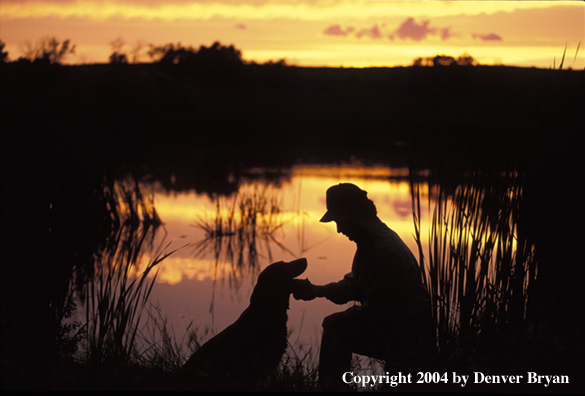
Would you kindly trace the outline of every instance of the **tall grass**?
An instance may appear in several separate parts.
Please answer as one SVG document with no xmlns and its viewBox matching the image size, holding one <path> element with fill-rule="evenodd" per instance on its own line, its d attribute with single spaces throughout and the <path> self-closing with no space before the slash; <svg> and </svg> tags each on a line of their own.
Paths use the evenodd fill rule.
<svg viewBox="0 0 585 396">
<path fill-rule="evenodd" d="M 149 279 L 148 275 L 155 270 L 158 264 L 172 253 L 160 254 L 150 262 L 142 273 L 137 274 L 137 264 L 141 250 L 141 239 L 134 240 L 126 247 L 119 248 L 105 253 L 98 264 L 93 280 L 87 283 L 85 306 L 87 333 L 86 357 L 88 361 L 96 363 L 113 360 L 120 361 L 129 361 L 136 350 L 136 338 L 140 323 L 141 316 L 155 282 L 158 271 Z M 115 236 L 119 246 L 125 242 L 122 237 L 123 228 Z"/>
<path fill-rule="evenodd" d="M 172 253 L 159 253 L 148 264 L 143 272 L 139 272 L 139 265 L 145 249 L 153 247 L 153 243 L 158 227 L 162 224 L 154 208 L 152 199 L 146 192 L 146 187 L 137 181 L 123 180 L 105 188 L 104 193 L 108 207 L 112 230 L 111 235 L 95 255 L 94 267 L 82 274 L 82 280 L 77 279 L 77 292 L 84 309 L 85 323 L 83 327 L 84 338 L 82 344 L 84 360 L 96 364 L 115 361 L 128 362 L 137 355 L 137 338 L 141 322 L 141 316 L 156 280 L 158 265 Z M 155 270 L 154 276 L 149 276 Z"/>
<path fill-rule="evenodd" d="M 437 341 L 442 363 L 485 366 L 496 351 L 494 347 L 501 347 L 500 341 L 519 331 L 526 318 L 530 290 L 536 280 L 537 266 L 533 256 L 533 246 L 529 245 L 518 228 L 519 218 L 522 207 L 522 175 L 516 171 L 473 171 L 459 174 L 454 190 L 449 192 L 445 180 L 428 187 L 429 230 L 421 230 L 421 220 L 424 215 L 421 210 L 422 190 L 420 179 L 414 173 L 411 179 L 413 214 L 416 241 L 419 252 L 419 263 L 423 272 L 423 280 L 430 293 L 437 331 Z"/>
</svg>

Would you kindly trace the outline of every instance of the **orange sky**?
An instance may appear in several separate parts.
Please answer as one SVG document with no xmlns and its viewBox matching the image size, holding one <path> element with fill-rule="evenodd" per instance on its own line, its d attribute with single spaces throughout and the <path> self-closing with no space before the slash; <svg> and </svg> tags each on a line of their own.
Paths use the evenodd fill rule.
<svg viewBox="0 0 585 396">
<path fill-rule="evenodd" d="M 415 58 L 445 54 L 456 56 L 466 52 L 483 64 L 500 64 L 549 68 L 555 61 L 557 66 L 567 44 L 565 67 L 585 68 L 585 48 L 580 48 L 575 59 L 577 47 L 585 35 L 585 7 L 582 1 L 561 2 L 557 1 L 463 1 L 441 2 L 417 1 L 337 0 L 27 0 L 0 0 L 0 38 L 6 45 L 10 60 L 17 59 L 26 43 L 34 43 L 45 36 L 56 36 L 59 40 L 69 39 L 76 44 L 76 54 L 67 58 L 66 63 L 105 63 L 112 52 L 112 42 L 120 37 L 126 44 L 124 48 L 128 52 L 140 42 L 143 48 L 139 60 L 150 61 L 145 52 L 149 43 L 159 45 L 171 42 L 194 46 L 209 45 L 216 41 L 241 49 L 245 60 L 260 62 L 285 58 L 288 63 L 303 66 L 342 66 L 351 67 L 410 65 Z"/>
</svg>

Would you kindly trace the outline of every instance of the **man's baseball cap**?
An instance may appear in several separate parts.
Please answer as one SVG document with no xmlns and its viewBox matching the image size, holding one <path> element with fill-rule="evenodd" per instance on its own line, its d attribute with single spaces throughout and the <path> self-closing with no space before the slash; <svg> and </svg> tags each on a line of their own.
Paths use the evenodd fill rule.
<svg viewBox="0 0 585 396">
<path fill-rule="evenodd" d="M 376 211 L 372 201 L 367 198 L 367 192 L 361 189 L 355 185 L 350 183 L 342 183 L 329 188 L 326 193 L 326 201 L 327 211 L 319 222 L 329 222 L 337 219 L 341 217 L 356 215 L 367 215 L 372 213 L 372 207 L 374 216 Z"/>
</svg>

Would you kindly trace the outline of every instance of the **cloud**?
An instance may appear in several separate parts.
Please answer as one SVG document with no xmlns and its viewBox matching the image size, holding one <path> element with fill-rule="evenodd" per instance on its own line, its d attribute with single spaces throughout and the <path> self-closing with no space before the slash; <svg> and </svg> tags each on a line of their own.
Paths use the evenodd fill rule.
<svg viewBox="0 0 585 396">
<path fill-rule="evenodd" d="M 235 25 L 235 28 L 242 30 L 248 29 L 247 28 L 247 26 L 245 24 L 241 23 Z"/>
<path fill-rule="evenodd" d="M 364 36 L 368 36 L 372 38 L 377 39 L 382 37 L 382 34 L 379 27 L 375 24 L 372 28 L 368 29 L 363 29 L 356 33 L 356 38 L 360 38 Z"/>
<path fill-rule="evenodd" d="M 430 34 L 436 34 L 437 28 L 429 28 L 430 21 L 424 21 L 420 24 L 417 23 L 414 18 L 410 17 L 404 22 L 402 24 L 390 37 L 392 39 L 397 36 L 399 38 L 404 40 L 408 38 L 417 41 L 419 41 L 425 38 Z"/>
<path fill-rule="evenodd" d="M 494 33 L 489 33 L 491 34 L 472 34 L 472 37 L 475 39 L 480 39 L 483 41 L 501 41 L 503 40 L 502 37 Z"/>
<path fill-rule="evenodd" d="M 354 27 L 349 27 L 345 30 L 342 29 L 340 25 L 333 25 L 329 27 L 323 32 L 323 33 L 327 35 L 346 36 L 354 31 Z"/>
<path fill-rule="evenodd" d="M 329 26 L 323 33 L 327 35 L 342 36 L 347 36 L 352 35 L 356 38 L 368 37 L 374 39 L 379 39 L 385 36 L 392 40 L 399 39 L 403 40 L 410 39 L 417 41 L 421 41 L 431 35 L 439 36 L 442 40 L 446 40 L 454 36 L 450 27 L 430 27 L 430 21 L 417 22 L 414 17 L 409 17 L 393 32 L 389 34 L 384 23 L 380 24 L 376 24 L 370 28 L 364 28 L 357 30 L 352 27 L 344 29 L 338 24 Z"/>
<path fill-rule="evenodd" d="M 440 36 L 442 40 L 446 40 L 451 37 L 452 37 L 451 28 L 444 28 L 440 29 Z"/>
</svg>

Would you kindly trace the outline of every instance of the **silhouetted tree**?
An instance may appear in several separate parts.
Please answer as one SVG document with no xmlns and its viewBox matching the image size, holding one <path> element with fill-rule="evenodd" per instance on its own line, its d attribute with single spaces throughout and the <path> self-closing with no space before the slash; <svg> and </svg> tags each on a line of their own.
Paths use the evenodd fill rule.
<svg viewBox="0 0 585 396">
<path fill-rule="evenodd" d="M 286 59 L 281 59 L 275 62 L 271 60 L 268 61 L 263 64 L 265 66 L 282 67 L 286 67 L 287 65 Z"/>
<path fill-rule="evenodd" d="M 0 40 L 0 63 L 6 63 L 8 60 L 8 53 L 9 52 L 5 51 L 4 52 L 5 44 L 4 42 Z"/>
<path fill-rule="evenodd" d="M 184 65 L 188 64 L 195 63 L 196 55 L 196 51 L 190 47 L 188 48 L 180 47 L 174 48 L 171 43 L 170 46 L 163 56 L 160 58 L 159 63 L 162 65 Z"/>
<path fill-rule="evenodd" d="M 443 55 L 437 55 L 433 58 L 432 62 L 434 67 L 447 66 L 457 65 L 457 63 L 455 59 L 451 56 Z"/>
<path fill-rule="evenodd" d="M 72 45 L 69 39 L 67 39 L 61 42 L 54 37 L 47 37 L 39 40 L 35 46 L 29 43 L 25 44 L 25 47 L 23 51 L 23 56 L 19 59 L 27 59 L 35 63 L 60 64 L 67 55 L 75 53 L 75 45 Z"/>
<path fill-rule="evenodd" d="M 464 53 L 457 58 L 457 64 L 460 66 L 474 66 L 478 65 L 478 63 L 471 55 Z"/>
<path fill-rule="evenodd" d="M 416 58 L 413 62 L 413 66 L 418 66 L 416 67 L 424 66 L 423 63 L 423 58 L 421 57 Z"/>
<path fill-rule="evenodd" d="M 111 54 L 109 60 L 111 64 L 127 64 L 128 62 L 128 60 L 126 54 L 120 54 L 116 52 L 115 52 Z"/>
<path fill-rule="evenodd" d="M 125 43 L 122 37 L 119 37 L 109 43 L 114 53 L 122 53 L 122 48 L 124 47 Z"/>
<path fill-rule="evenodd" d="M 118 64 L 137 63 L 139 59 L 143 44 L 139 41 L 127 51 L 123 49 L 126 45 L 125 41 L 120 37 L 109 43 L 112 48 L 112 53 L 109 58 L 110 64 Z"/>
<path fill-rule="evenodd" d="M 169 43 L 164 45 L 156 46 L 152 44 L 149 44 L 149 49 L 147 52 L 147 54 L 153 62 L 159 62 L 169 51 L 176 50 L 184 48 L 180 43 L 175 44 Z M 187 48 L 192 50 L 192 47 Z"/>
<path fill-rule="evenodd" d="M 241 57 L 241 52 L 232 45 L 228 47 L 223 46 L 217 41 L 209 48 L 202 46 L 196 54 L 196 69 L 200 76 L 204 76 L 210 83 L 235 83 L 239 81 L 243 65 Z"/>
<path fill-rule="evenodd" d="M 135 45 L 130 49 L 129 53 L 130 57 L 130 61 L 133 63 L 138 63 L 139 60 L 141 56 L 141 52 L 143 48 L 144 45 L 141 41 L 137 41 Z"/>
<path fill-rule="evenodd" d="M 434 66 L 438 67 L 445 66 L 475 66 L 479 64 L 471 55 L 464 53 L 456 59 L 454 57 L 447 55 L 437 55 L 433 57 L 420 57 L 416 58 L 413 62 L 413 66 Z"/>
<path fill-rule="evenodd" d="M 232 45 L 228 47 L 216 42 L 210 47 L 201 46 L 198 51 L 190 47 L 186 48 L 179 45 L 168 44 L 158 47 L 152 46 L 149 55 L 153 57 L 166 50 L 159 63 L 163 70 L 175 76 L 182 76 L 189 75 L 195 77 L 200 83 L 207 84 L 232 84 L 236 83 L 240 80 L 243 66 L 244 64 L 241 58 L 241 52 Z"/>
</svg>

